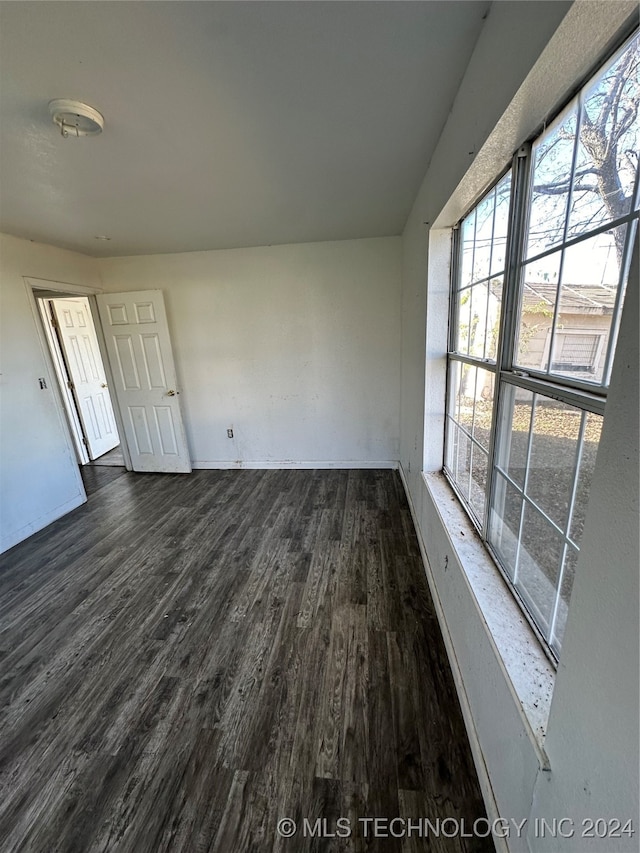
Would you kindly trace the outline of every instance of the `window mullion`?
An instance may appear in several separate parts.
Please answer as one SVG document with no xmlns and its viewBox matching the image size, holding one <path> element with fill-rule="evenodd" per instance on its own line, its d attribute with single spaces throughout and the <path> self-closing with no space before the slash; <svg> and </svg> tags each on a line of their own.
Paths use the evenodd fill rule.
<svg viewBox="0 0 640 853">
<path fill-rule="evenodd" d="M 455 283 L 450 301 L 448 339 L 448 347 L 450 353 L 456 351 L 456 339 L 459 321 L 459 280 L 461 265 L 461 257 L 462 247 L 461 230 L 457 225 L 453 230 L 452 236 L 451 253 L 451 261 L 450 280 Z"/>
<path fill-rule="evenodd" d="M 606 398 L 595 395 L 591 392 L 573 388 L 569 384 L 565 385 L 550 381 L 546 378 L 538 377 L 522 372 L 507 371 L 501 376 L 502 381 L 511 384 L 589 412 L 600 415 L 604 414 Z"/>
<path fill-rule="evenodd" d="M 567 552 L 569 546 L 568 542 L 571 538 L 571 526 L 574 512 L 583 448 L 587 416 L 587 412 L 582 412 L 581 420 L 577 442 L 576 455 L 574 463 L 573 480 L 564 534 L 564 540 L 560 566 L 551 618 L 549 624 L 548 641 L 551 645 L 554 636 L 561 596 L 562 585 L 564 580 Z"/>
<path fill-rule="evenodd" d="M 574 144 L 572 156 L 571 169 L 565 214 L 558 272 L 558 281 L 552 322 L 550 331 L 549 348 L 546 369 L 545 373 L 550 374 L 554 355 L 557 323 L 560 310 L 560 303 L 564 269 L 565 251 L 568 233 L 569 221 L 572 209 L 574 184 L 579 144 L 579 135 L 581 131 L 583 102 L 582 93 L 579 93 L 576 103 L 576 126 Z"/>
<path fill-rule="evenodd" d="M 511 363 L 513 348 L 512 338 L 515 327 L 520 288 L 519 273 L 523 251 L 524 229 L 526 217 L 531 171 L 531 145 L 524 145 L 517 151 L 513 159 L 510 208 L 509 210 L 502 293 L 502 307 L 496 353 L 492 423 L 487 464 L 487 479 L 485 495 L 485 509 L 482 532 L 485 541 L 489 536 L 489 522 L 495 484 L 495 469 L 494 462 L 498 446 L 501 439 L 499 418 L 501 374 Z"/>
<path fill-rule="evenodd" d="M 531 145 L 527 144 L 519 149 L 514 158 L 513 203 L 509 224 L 510 234 L 510 244 L 508 248 L 504 287 L 505 294 L 504 309 L 504 324 L 501 330 L 501 350 L 497 361 L 500 371 L 511 369 L 515 358 L 515 342 L 522 291 L 524 244 L 526 236 L 529 200 L 531 189 L 533 162 Z"/>
<path fill-rule="evenodd" d="M 606 388 L 609 383 L 613 357 L 621 315 L 620 307 L 624 296 L 624 282 L 627 281 L 637 225 L 637 219 L 627 225 L 624 250 L 620 268 L 617 292 L 613 310 L 611 326 L 609 332 L 603 377 L 603 383 Z M 640 163 L 637 171 L 640 175 Z M 637 184 L 640 184 L 640 179 L 637 179 Z"/>
</svg>

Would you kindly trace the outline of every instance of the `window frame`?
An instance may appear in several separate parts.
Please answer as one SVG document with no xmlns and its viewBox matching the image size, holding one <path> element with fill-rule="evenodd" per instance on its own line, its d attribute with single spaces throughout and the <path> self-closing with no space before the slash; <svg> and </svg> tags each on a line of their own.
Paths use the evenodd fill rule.
<svg viewBox="0 0 640 853">
<path fill-rule="evenodd" d="M 503 440 L 500 418 L 505 386 L 510 386 L 539 395 L 595 415 L 603 417 L 626 287 L 621 286 L 628 278 L 635 233 L 640 215 L 640 165 L 637 164 L 629 211 L 626 215 L 603 223 L 567 239 L 578 144 L 574 144 L 570 176 L 571 185 L 564 215 L 562 240 L 541 251 L 526 255 L 535 162 L 533 148 L 543 138 L 546 126 L 517 150 L 509 164 L 474 202 L 453 228 L 451 247 L 449 315 L 447 340 L 443 472 L 478 532 L 484 545 L 539 640 L 549 660 L 557 667 L 559 652 L 552 647 L 553 630 L 558 609 L 564 566 L 562 558 L 555 586 L 555 596 L 547 638 L 536 622 L 530 608 L 503 567 L 499 556 L 490 541 L 491 514 L 496 496 L 498 443 Z M 518 336 L 524 290 L 526 265 L 558 252 L 564 253 L 571 247 L 622 225 L 628 225 L 606 348 L 602 380 L 600 384 L 577 377 L 562 376 L 552 372 L 553 354 L 560 301 L 560 273 L 553 318 L 545 347 L 549 352 L 547 368 L 519 367 L 517 358 Z M 494 360 L 456 351 L 459 322 L 460 292 L 474 286 L 473 275 L 468 285 L 460 286 L 463 247 L 462 230 L 465 221 L 495 189 L 511 170 L 511 186 L 499 327 Z M 493 373 L 493 401 L 482 519 L 471 504 L 471 488 L 468 497 L 463 494 L 448 464 L 452 420 L 459 431 L 463 427 L 452 416 L 452 362 Z M 593 81 L 624 52 L 640 32 L 638 28 L 602 60 L 557 113 L 554 124 L 574 108 L 578 117 L 575 132 L 578 139 L 583 99 Z M 572 474 L 571 499 L 572 508 L 579 476 L 579 462 L 582 452 L 586 417 L 583 413 L 577 444 L 577 460 Z M 527 441 L 531 444 L 534 425 L 532 415 Z M 473 441 L 473 420 L 472 427 L 461 430 Z M 518 549 L 522 541 L 522 514 L 518 536 Z M 535 509 L 545 514 L 542 508 L 527 498 Z M 469 482 L 474 476 L 469 464 Z M 489 268 L 488 284 L 493 276 Z M 565 550 L 569 535 L 565 534 Z"/>
</svg>

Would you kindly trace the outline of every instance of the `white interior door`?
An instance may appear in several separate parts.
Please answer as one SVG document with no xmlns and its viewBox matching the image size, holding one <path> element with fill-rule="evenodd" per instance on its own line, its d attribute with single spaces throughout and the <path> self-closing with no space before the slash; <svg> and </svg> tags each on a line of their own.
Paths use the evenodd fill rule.
<svg viewBox="0 0 640 853">
<path fill-rule="evenodd" d="M 100 294 L 97 298 L 104 335 L 115 386 L 114 391 L 119 404 L 133 469 L 140 472 L 190 473 L 191 465 L 180 408 L 174 363 L 162 291 L 151 290 L 136 292 Z"/>
<path fill-rule="evenodd" d="M 98 458 L 119 444 L 119 439 L 94 325 L 87 297 L 50 299 L 55 316 L 60 344 L 63 350 L 81 423 L 90 459 Z"/>
</svg>

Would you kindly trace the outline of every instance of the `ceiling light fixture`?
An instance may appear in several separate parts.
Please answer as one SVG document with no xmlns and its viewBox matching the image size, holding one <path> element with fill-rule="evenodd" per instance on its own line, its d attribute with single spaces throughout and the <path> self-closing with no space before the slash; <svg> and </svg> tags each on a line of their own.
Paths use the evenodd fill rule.
<svg viewBox="0 0 640 853">
<path fill-rule="evenodd" d="M 109 241 L 112 239 L 108 236 L 104 235 L 96 235 L 95 238 L 96 240 L 105 241 Z"/>
<path fill-rule="evenodd" d="M 56 99 L 49 102 L 49 111 L 53 121 L 59 128 L 63 137 L 73 136 L 77 137 L 98 135 L 102 132 L 104 125 L 104 119 L 100 112 L 88 105 L 78 101 L 65 99 Z"/>
</svg>

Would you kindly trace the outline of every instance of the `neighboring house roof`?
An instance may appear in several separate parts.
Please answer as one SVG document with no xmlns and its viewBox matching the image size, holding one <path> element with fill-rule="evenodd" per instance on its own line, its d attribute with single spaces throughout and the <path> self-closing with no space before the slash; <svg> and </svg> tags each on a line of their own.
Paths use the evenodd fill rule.
<svg viewBox="0 0 640 853">
<path fill-rule="evenodd" d="M 599 315 L 612 314 L 615 303 L 617 288 L 604 285 L 563 284 L 561 290 L 561 313 L 582 314 L 595 314 Z M 543 310 L 547 308 L 553 310 L 557 294 L 557 284 L 553 282 L 526 282 L 524 286 L 523 303 L 525 309 L 532 309 L 538 306 Z M 500 300 L 502 295 L 502 288 L 492 286 L 492 293 Z"/>
</svg>

